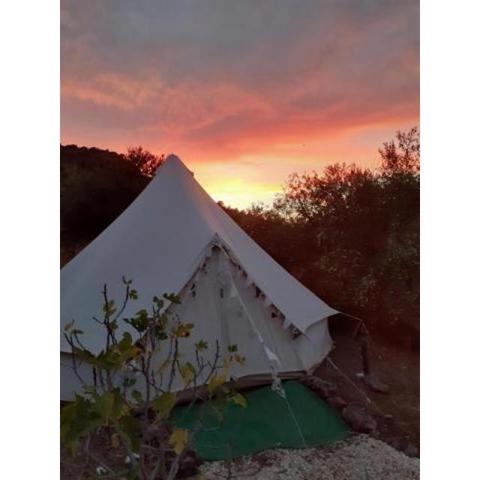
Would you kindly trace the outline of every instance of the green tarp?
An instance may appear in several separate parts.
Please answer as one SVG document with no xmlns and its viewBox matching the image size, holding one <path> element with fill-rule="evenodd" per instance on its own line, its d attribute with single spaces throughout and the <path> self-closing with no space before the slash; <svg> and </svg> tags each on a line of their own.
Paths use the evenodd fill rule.
<svg viewBox="0 0 480 480">
<path fill-rule="evenodd" d="M 348 428 L 336 411 L 300 383 L 293 381 L 283 382 L 288 402 L 272 390 L 269 386 L 250 391 L 244 394 L 248 404 L 245 408 L 230 402 L 223 408 L 221 417 L 211 405 L 197 404 L 190 408 L 183 406 L 177 407 L 174 412 L 174 420 L 177 426 L 192 431 L 199 422 L 200 416 L 202 426 L 194 438 L 196 451 L 203 460 L 217 460 L 253 454 L 262 450 L 272 448 L 299 448 L 319 446 L 343 439 L 349 434 Z"/>
</svg>

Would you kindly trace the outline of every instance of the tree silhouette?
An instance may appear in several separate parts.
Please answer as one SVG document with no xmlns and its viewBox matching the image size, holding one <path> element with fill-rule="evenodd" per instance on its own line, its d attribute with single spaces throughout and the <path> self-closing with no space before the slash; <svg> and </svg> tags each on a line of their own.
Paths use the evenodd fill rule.
<svg viewBox="0 0 480 480">
<path fill-rule="evenodd" d="M 126 154 L 125 158 L 136 166 L 142 174 L 148 177 L 153 177 L 155 173 L 159 166 L 165 161 L 164 155 L 157 156 L 140 146 L 135 147 L 129 147 Z"/>
<path fill-rule="evenodd" d="M 413 175 L 420 172 L 420 144 L 419 131 L 417 127 L 413 127 L 409 132 L 397 132 L 395 139 L 384 143 L 382 148 L 379 149 L 382 162 L 382 170 L 384 174 L 400 174 Z"/>
<path fill-rule="evenodd" d="M 384 334 L 396 342 L 400 340 L 417 343 L 419 332 L 419 213 L 420 191 L 420 144 L 417 127 L 407 132 L 398 132 L 394 140 L 385 143 L 379 151 L 381 164 L 380 169 L 372 170 L 355 165 L 337 164 L 328 166 L 321 173 L 315 172 L 291 175 L 271 208 L 251 209 L 242 212 L 224 207 L 227 211 L 268 253 L 317 294 L 338 309 L 365 317 L 369 321 L 372 332 Z"/>
</svg>

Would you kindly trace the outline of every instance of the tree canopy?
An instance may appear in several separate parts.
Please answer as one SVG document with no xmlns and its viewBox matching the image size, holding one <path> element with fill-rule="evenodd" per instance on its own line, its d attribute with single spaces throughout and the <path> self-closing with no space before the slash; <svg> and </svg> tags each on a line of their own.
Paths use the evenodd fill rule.
<svg viewBox="0 0 480 480">
<path fill-rule="evenodd" d="M 380 168 L 373 170 L 355 165 L 336 164 L 326 167 L 322 173 L 314 172 L 291 175 L 271 207 L 257 205 L 245 211 L 224 208 L 267 252 L 307 286 L 337 309 L 364 317 L 375 332 L 394 337 L 417 341 L 419 332 L 419 252 L 420 146 L 418 129 L 414 128 L 407 132 L 398 132 L 395 139 L 385 143 L 380 150 Z"/>
<path fill-rule="evenodd" d="M 394 340 L 419 340 L 419 267 L 420 145 L 418 128 L 406 132 L 399 132 L 379 149 L 379 169 L 371 169 L 352 164 L 339 163 L 328 166 L 321 172 L 292 173 L 272 205 L 254 204 L 249 209 L 241 210 L 220 205 L 262 248 L 310 289 L 337 309 L 365 318 L 372 332 L 385 335 Z M 140 147 L 132 148 L 125 156 L 103 150 L 67 146 L 61 148 L 61 225 L 64 262 L 76 253 L 75 245 L 83 246 L 99 234 L 129 205 L 148 183 L 155 170 L 163 161 L 163 156 L 156 156 Z"/>
<path fill-rule="evenodd" d="M 137 146 L 135 147 L 129 147 L 125 156 L 126 159 L 130 162 L 145 176 L 150 178 L 153 177 L 157 169 L 165 160 L 164 155 L 160 155 L 160 156 L 153 154 L 141 146 Z"/>
</svg>

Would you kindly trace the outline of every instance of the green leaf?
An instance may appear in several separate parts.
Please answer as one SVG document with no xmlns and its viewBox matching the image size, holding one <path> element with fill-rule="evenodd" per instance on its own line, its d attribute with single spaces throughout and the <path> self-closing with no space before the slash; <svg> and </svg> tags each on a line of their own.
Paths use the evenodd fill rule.
<svg viewBox="0 0 480 480">
<path fill-rule="evenodd" d="M 242 395 L 238 393 L 235 393 L 231 398 L 231 399 L 235 404 L 239 405 L 244 408 L 246 408 L 247 404 L 246 398 Z"/>
<path fill-rule="evenodd" d="M 194 367 L 190 362 L 186 362 L 185 364 L 180 366 L 180 373 L 185 383 L 185 384 L 189 384 L 194 378 L 196 373 L 196 371 Z"/>
<path fill-rule="evenodd" d="M 168 300 L 172 303 L 176 304 L 180 304 L 181 302 L 181 297 L 173 293 L 169 293 L 171 294 L 164 294 L 163 297 Z"/>
<path fill-rule="evenodd" d="M 136 313 L 135 317 L 133 318 L 128 319 L 124 319 L 124 321 L 132 326 L 137 332 L 142 333 L 147 329 L 148 323 L 148 314 L 147 310 L 143 309 Z"/>
<path fill-rule="evenodd" d="M 87 349 L 81 349 L 77 347 L 73 347 L 72 352 L 76 357 L 79 361 L 87 363 L 91 365 L 97 365 L 97 357 Z"/>
<path fill-rule="evenodd" d="M 201 341 L 195 343 L 195 347 L 198 352 L 204 351 L 204 350 L 208 349 L 208 344 L 206 341 L 202 340 L 199 340 Z"/>
<path fill-rule="evenodd" d="M 97 397 L 95 403 L 95 408 L 101 417 L 104 422 L 108 423 L 112 416 L 114 406 L 115 402 L 115 394 L 111 391 L 107 391 L 102 395 Z"/>
<path fill-rule="evenodd" d="M 123 332 L 122 340 L 118 343 L 118 349 L 122 352 L 124 352 L 131 348 L 133 340 L 131 334 L 127 332 Z"/>
<path fill-rule="evenodd" d="M 155 337 L 159 340 L 164 340 L 168 339 L 168 335 L 167 334 L 161 327 L 157 326 L 156 326 L 154 331 L 155 335 Z"/>
<path fill-rule="evenodd" d="M 211 393 L 215 391 L 219 386 L 223 385 L 226 381 L 226 375 L 219 375 L 217 374 L 212 377 L 207 386 L 208 391 Z"/>
<path fill-rule="evenodd" d="M 169 441 L 170 444 L 177 455 L 180 455 L 186 447 L 188 440 L 188 431 L 183 429 L 178 428 L 174 428 L 170 436 Z"/>
<path fill-rule="evenodd" d="M 158 397 L 152 401 L 152 407 L 155 411 L 157 415 L 155 420 L 158 421 L 167 418 L 170 414 L 171 411 L 175 405 L 176 401 L 176 395 L 170 392 L 166 392 Z"/>
<path fill-rule="evenodd" d="M 142 430 L 140 420 L 139 420 L 131 415 L 125 415 L 120 418 L 119 423 L 119 429 L 123 436 L 127 441 L 131 449 L 135 451 L 138 451 L 140 443 L 140 438 Z"/>
<path fill-rule="evenodd" d="M 116 422 L 121 415 L 123 415 L 129 411 L 129 406 L 125 403 L 120 390 L 118 387 L 104 393 L 101 395 L 96 395 L 94 405 L 95 412 L 99 414 L 104 425 L 110 425 Z"/>
<path fill-rule="evenodd" d="M 228 350 L 230 353 L 234 353 L 238 351 L 238 346 L 235 344 L 228 346 Z"/>
<path fill-rule="evenodd" d="M 114 314 L 116 310 L 115 305 L 115 301 L 113 300 L 109 300 L 103 304 L 103 311 L 106 316 L 108 317 Z"/>
<path fill-rule="evenodd" d="M 78 445 L 79 441 L 83 438 L 90 432 L 102 425 L 102 417 L 95 411 L 93 403 L 82 396 L 76 395 L 74 401 L 61 409 L 61 429 L 60 436 L 62 444 L 68 447 L 73 455 Z"/>
<path fill-rule="evenodd" d="M 163 308 L 164 304 L 164 301 L 156 296 L 154 296 L 153 299 L 153 301 L 159 309 Z"/>
<path fill-rule="evenodd" d="M 133 300 L 137 300 L 138 298 L 138 294 L 137 290 L 133 289 L 131 290 L 130 290 L 129 294 L 129 298 Z"/>
<path fill-rule="evenodd" d="M 194 326 L 193 324 L 189 323 L 183 324 L 185 323 L 180 323 L 173 329 L 173 333 L 176 337 L 181 338 L 189 337 Z"/>
<path fill-rule="evenodd" d="M 231 364 L 232 358 L 233 360 L 232 356 L 228 357 L 225 357 L 222 362 L 222 370 L 226 372 L 229 370 Z"/>
<path fill-rule="evenodd" d="M 162 373 L 165 369 L 171 365 L 171 361 L 167 359 L 168 360 L 163 361 L 160 365 L 156 371 L 158 372 L 156 373 Z"/>
</svg>

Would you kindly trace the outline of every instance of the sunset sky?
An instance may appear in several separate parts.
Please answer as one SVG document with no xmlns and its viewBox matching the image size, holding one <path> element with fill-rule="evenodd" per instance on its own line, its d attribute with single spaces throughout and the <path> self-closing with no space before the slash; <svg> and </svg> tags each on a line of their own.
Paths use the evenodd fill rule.
<svg viewBox="0 0 480 480">
<path fill-rule="evenodd" d="M 240 208 L 254 201 L 270 201 L 291 172 L 318 169 L 336 161 L 374 166 L 378 160 L 377 148 L 398 130 L 419 124 L 419 0 L 339 0 L 150 0 L 61 0 L 61 142 L 125 152 L 128 146 L 141 145 L 155 153 L 176 153 L 195 172 L 195 176 L 215 199 Z"/>
</svg>

